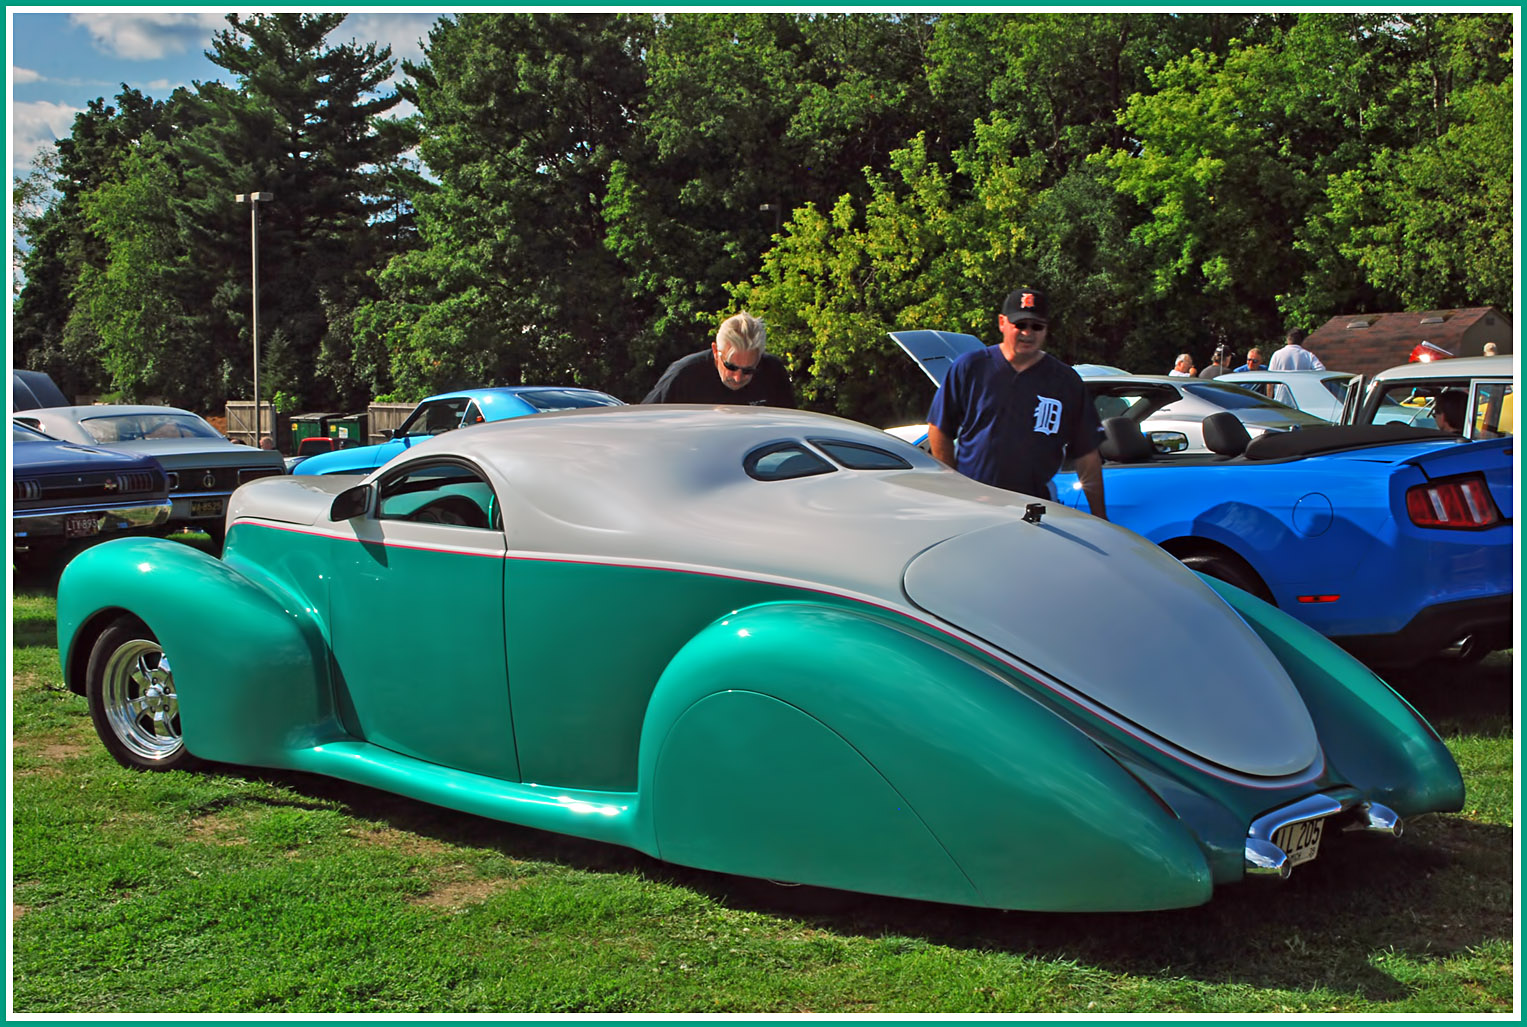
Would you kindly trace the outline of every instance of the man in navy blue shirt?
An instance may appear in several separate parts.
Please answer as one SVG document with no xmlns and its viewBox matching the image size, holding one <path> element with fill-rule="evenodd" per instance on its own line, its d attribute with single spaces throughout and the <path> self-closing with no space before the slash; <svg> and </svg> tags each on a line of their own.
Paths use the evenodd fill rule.
<svg viewBox="0 0 1527 1027">
<path fill-rule="evenodd" d="M 998 321 L 1002 343 L 958 357 L 934 398 L 929 417 L 929 450 L 938 459 L 971 478 L 993 486 L 1040 497 L 1054 498 L 1050 482 L 1069 454 L 1093 515 L 1106 518 L 1101 459 L 1097 451 L 1099 432 L 1096 412 L 1079 375 L 1068 365 L 1043 350 L 1048 324 L 1047 299 L 1042 291 L 1027 286 L 1009 293 Z"/>
</svg>

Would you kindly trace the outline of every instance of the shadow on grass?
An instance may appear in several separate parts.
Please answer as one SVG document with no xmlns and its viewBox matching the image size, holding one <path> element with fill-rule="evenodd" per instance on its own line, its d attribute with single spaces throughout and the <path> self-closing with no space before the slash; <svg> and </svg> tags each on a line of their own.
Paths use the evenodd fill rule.
<svg viewBox="0 0 1527 1027">
<path fill-rule="evenodd" d="M 1445 958 L 1512 935 L 1512 836 L 1510 828 L 1435 816 L 1417 819 L 1401 840 L 1362 835 L 1329 839 L 1316 862 L 1300 868 L 1287 882 L 1257 880 L 1218 889 L 1209 904 L 1191 909 L 1129 914 L 1005 912 L 862 895 L 813 887 L 790 887 L 667 864 L 628 849 L 488 820 L 348 783 L 306 774 L 231 768 L 214 771 L 270 781 L 305 797 L 279 804 L 330 808 L 450 845 L 494 850 L 517 860 L 547 862 L 594 873 L 632 874 L 704 894 L 725 906 L 802 920 L 839 934 L 875 938 L 916 938 L 957 949 L 998 951 L 1047 960 L 1072 961 L 1118 973 L 1186 978 L 1214 984 L 1232 983 L 1302 992 L 1318 988 L 1375 1002 L 1403 1000 L 1414 989 L 1384 971 L 1381 958 L 1392 953 L 1422 960 Z"/>
</svg>

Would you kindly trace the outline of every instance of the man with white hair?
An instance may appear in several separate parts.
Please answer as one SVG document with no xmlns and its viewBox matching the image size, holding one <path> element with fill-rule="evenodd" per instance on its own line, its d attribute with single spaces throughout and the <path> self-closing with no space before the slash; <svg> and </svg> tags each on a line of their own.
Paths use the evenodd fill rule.
<svg viewBox="0 0 1527 1027">
<path fill-rule="evenodd" d="M 767 332 L 763 322 L 746 311 L 723 320 L 709 349 L 690 354 L 673 362 L 642 402 L 762 405 L 790 408 L 796 407 L 792 384 L 784 364 L 777 358 L 765 352 Z"/>
<path fill-rule="evenodd" d="M 1196 372 L 1191 354 L 1185 352 L 1179 354 L 1176 359 L 1173 368 L 1168 372 L 1169 376 L 1188 377 L 1194 377 Z"/>
</svg>

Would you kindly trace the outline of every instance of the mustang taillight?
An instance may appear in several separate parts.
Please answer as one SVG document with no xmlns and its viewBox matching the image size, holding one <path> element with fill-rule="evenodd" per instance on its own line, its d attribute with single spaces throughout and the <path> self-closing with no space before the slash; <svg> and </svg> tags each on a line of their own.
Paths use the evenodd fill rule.
<svg viewBox="0 0 1527 1027">
<path fill-rule="evenodd" d="M 1485 528 L 1499 523 L 1501 519 L 1483 476 L 1469 475 L 1463 477 L 1414 486 L 1407 490 L 1406 497 L 1407 512 L 1415 525 L 1423 527 L 1465 529 Z"/>
</svg>

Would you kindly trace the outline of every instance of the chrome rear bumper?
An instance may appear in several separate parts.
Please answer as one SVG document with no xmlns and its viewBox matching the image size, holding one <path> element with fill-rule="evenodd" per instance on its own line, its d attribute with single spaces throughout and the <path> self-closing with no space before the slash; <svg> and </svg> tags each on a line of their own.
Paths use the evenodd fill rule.
<svg viewBox="0 0 1527 1027">
<path fill-rule="evenodd" d="M 1360 831 L 1379 833 L 1397 838 L 1403 833 L 1403 822 L 1395 812 L 1382 804 L 1354 799 L 1343 801 L 1324 794 L 1315 794 L 1265 814 L 1253 821 L 1249 829 L 1244 851 L 1244 871 L 1249 876 L 1274 876 L 1286 879 L 1292 871 L 1286 853 L 1272 841 L 1277 831 L 1288 825 L 1349 812 L 1351 819 L 1342 828 L 1345 832 Z"/>
</svg>

